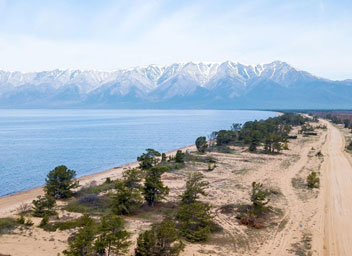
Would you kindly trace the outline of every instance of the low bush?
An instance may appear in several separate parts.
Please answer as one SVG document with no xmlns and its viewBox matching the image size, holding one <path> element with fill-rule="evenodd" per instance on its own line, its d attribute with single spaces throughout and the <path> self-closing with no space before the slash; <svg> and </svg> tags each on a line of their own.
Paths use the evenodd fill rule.
<svg viewBox="0 0 352 256">
<path fill-rule="evenodd" d="M 267 198 L 273 193 L 269 190 L 264 188 L 264 184 L 253 182 L 252 187 L 251 195 L 250 199 L 252 203 L 251 205 L 242 205 L 237 207 L 238 216 L 236 216 L 240 221 L 241 224 L 245 225 L 259 229 L 265 226 L 265 221 L 267 217 L 269 212 L 271 212 L 272 208 L 271 206 L 267 206 L 271 199 Z"/>
<path fill-rule="evenodd" d="M 0 235 L 4 234 L 8 234 L 9 233 L 17 227 L 19 223 L 14 219 L 12 218 L 0 218 Z"/>
<path fill-rule="evenodd" d="M 46 215 L 55 215 L 56 213 L 56 211 L 54 209 L 56 202 L 54 197 L 47 195 L 43 196 L 38 196 L 37 199 L 32 201 L 33 207 L 33 216 L 38 217 L 42 217 Z"/>
<path fill-rule="evenodd" d="M 316 172 L 314 172 L 314 171 L 310 173 L 307 178 L 307 184 L 308 188 L 312 188 L 311 189 L 315 188 L 319 188 L 320 184 L 320 180 Z"/>
<path fill-rule="evenodd" d="M 108 180 L 104 183 L 100 185 L 91 184 L 90 186 L 84 187 L 83 187 L 75 193 L 74 194 L 75 197 L 81 197 L 85 195 L 94 194 L 98 195 L 99 194 L 103 192 L 110 191 L 108 190 L 114 189 L 114 183 L 107 179 Z"/>
<path fill-rule="evenodd" d="M 112 204 L 112 199 L 109 195 L 99 196 L 95 195 L 97 194 L 85 194 L 80 197 L 76 199 L 70 201 L 64 208 L 66 210 L 70 212 L 86 213 L 92 215 L 101 215 L 109 212 Z"/>
<path fill-rule="evenodd" d="M 67 221 L 61 222 L 48 223 L 45 225 L 41 226 L 44 230 L 49 231 L 56 231 L 57 229 L 62 230 L 74 229 L 74 228 L 86 226 L 85 225 L 92 220 L 91 219 L 88 214 L 84 214 L 82 217 L 75 219 Z"/>
</svg>

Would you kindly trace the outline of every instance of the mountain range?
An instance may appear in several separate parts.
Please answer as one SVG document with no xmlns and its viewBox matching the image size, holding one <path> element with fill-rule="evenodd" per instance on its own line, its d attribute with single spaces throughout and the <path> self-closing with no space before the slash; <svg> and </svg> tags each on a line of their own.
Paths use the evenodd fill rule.
<svg viewBox="0 0 352 256">
<path fill-rule="evenodd" d="M 151 65 L 144 67 L 138 67 L 107 72 L 105 71 L 59 70 L 25 73 L 0 71 L 0 108 L 170 108 L 181 109 L 185 108 L 206 109 L 311 109 L 352 108 L 352 80 L 337 81 L 321 78 L 295 68 L 284 62 L 279 61 L 255 66 L 226 61 L 222 63 L 180 63 L 164 66 Z"/>
</svg>

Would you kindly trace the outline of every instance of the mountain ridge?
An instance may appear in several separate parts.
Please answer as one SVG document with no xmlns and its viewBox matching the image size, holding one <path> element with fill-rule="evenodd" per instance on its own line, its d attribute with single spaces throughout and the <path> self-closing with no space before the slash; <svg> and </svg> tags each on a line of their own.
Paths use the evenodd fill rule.
<svg viewBox="0 0 352 256">
<path fill-rule="evenodd" d="M 267 64 L 249 65 L 227 61 L 220 63 L 208 63 L 198 62 L 178 63 L 162 66 L 152 64 L 147 66 L 107 71 L 86 70 L 72 69 L 22 73 L 17 72 L 0 71 L 0 107 L 5 108 L 149 108 L 256 108 L 262 109 L 273 108 L 351 108 L 352 80 L 335 81 L 315 76 L 305 71 L 297 69 L 282 61 L 275 61 Z"/>
</svg>

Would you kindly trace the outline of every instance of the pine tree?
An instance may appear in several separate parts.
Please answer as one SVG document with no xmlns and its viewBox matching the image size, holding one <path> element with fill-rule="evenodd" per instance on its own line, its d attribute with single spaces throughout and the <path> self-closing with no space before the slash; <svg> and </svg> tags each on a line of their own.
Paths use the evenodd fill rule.
<svg viewBox="0 0 352 256">
<path fill-rule="evenodd" d="M 210 205 L 205 203 L 199 202 L 188 204 L 182 204 L 179 209 L 176 217 L 180 224 L 180 230 L 183 237 L 190 242 L 194 242 L 207 241 L 209 234 L 211 233 L 212 217 L 210 213 Z"/>
<path fill-rule="evenodd" d="M 158 163 L 158 159 L 155 157 L 160 157 L 161 155 L 158 151 L 148 148 L 150 149 L 146 149 L 147 152 L 142 154 L 141 156 L 137 157 L 137 161 L 141 162 L 140 163 L 140 168 L 143 169 L 149 169 L 151 168 Z"/>
<path fill-rule="evenodd" d="M 179 240 L 179 236 L 175 224 L 169 220 L 165 220 L 158 225 L 154 225 L 151 230 L 148 230 L 139 235 L 137 242 L 137 247 L 135 250 L 135 256 L 178 256 L 184 248 L 184 244 Z"/>
<path fill-rule="evenodd" d="M 197 148 L 198 152 L 203 153 L 205 152 L 208 147 L 207 140 L 206 142 L 206 137 L 202 136 L 196 139 L 195 144 Z"/>
<path fill-rule="evenodd" d="M 57 166 L 54 170 L 50 171 L 46 179 L 46 184 L 44 188 L 44 189 L 46 193 L 47 194 L 56 198 L 68 198 L 72 196 L 72 189 L 77 188 L 78 186 L 78 181 L 74 180 L 76 176 L 76 172 L 73 170 L 68 169 L 66 166 L 62 165 L 61 166 Z"/>
<path fill-rule="evenodd" d="M 92 219 L 88 217 L 84 227 L 79 229 L 77 233 L 72 236 L 74 237 L 69 238 L 69 247 L 67 250 L 63 251 L 64 254 L 70 256 L 81 256 L 92 255 L 93 249 L 93 240 L 94 242 L 96 232 L 93 219 Z"/>
<path fill-rule="evenodd" d="M 190 204 L 196 202 L 199 198 L 200 195 L 206 196 L 205 188 L 210 184 L 206 181 L 203 181 L 204 177 L 203 173 L 195 172 L 189 175 L 186 184 L 186 189 L 182 195 L 181 196 L 181 202 L 184 204 Z"/>
<path fill-rule="evenodd" d="M 95 242 L 94 248 L 96 252 L 101 254 L 110 256 L 113 252 L 114 255 L 122 255 L 127 252 L 128 248 L 131 244 L 128 240 L 129 234 L 124 228 L 124 221 L 120 216 L 109 215 L 102 217 L 100 225 L 98 228 L 98 232 L 99 234 Z"/>
<path fill-rule="evenodd" d="M 263 184 L 254 182 L 252 184 L 252 188 L 251 197 L 250 199 L 252 203 L 253 209 L 253 213 L 257 216 L 261 215 L 262 213 L 268 209 L 269 209 L 266 205 L 269 203 L 270 199 L 268 199 L 270 192 L 264 188 Z"/>
<path fill-rule="evenodd" d="M 145 200 L 147 201 L 149 206 L 154 206 L 154 202 L 158 200 L 164 199 L 167 194 L 168 196 L 169 190 L 168 186 L 164 186 L 164 185 L 161 179 L 161 175 L 167 171 L 167 167 L 161 167 L 157 166 L 159 167 L 153 167 L 149 170 L 148 170 L 146 174 L 145 181 L 143 189 L 143 192 Z"/>
<path fill-rule="evenodd" d="M 46 216 L 55 215 L 55 209 L 54 209 L 56 202 L 55 198 L 49 195 L 44 195 L 46 196 L 38 196 L 37 199 L 32 201 L 33 207 L 33 216 L 38 217 L 42 217 Z"/>
<path fill-rule="evenodd" d="M 113 198 L 113 212 L 118 215 L 122 214 L 123 215 L 129 214 L 135 209 L 139 207 L 142 203 L 142 193 L 141 195 L 142 187 L 141 183 L 142 177 L 142 172 L 138 169 L 128 169 L 123 174 L 123 179 L 115 183 L 116 193 Z"/>
<path fill-rule="evenodd" d="M 184 155 L 185 155 L 181 150 L 177 150 L 175 158 L 175 162 L 178 163 L 184 163 Z"/>
</svg>

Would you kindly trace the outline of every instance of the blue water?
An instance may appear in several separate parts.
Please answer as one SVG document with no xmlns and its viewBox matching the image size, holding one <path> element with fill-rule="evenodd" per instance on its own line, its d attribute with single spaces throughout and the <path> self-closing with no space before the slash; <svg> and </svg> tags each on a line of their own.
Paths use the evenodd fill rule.
<svg viewBox="0 0 352 256">
<path fill-rule="evenodd" d="M 265 119 L 276 114 L 272 112 L 219 110 L 0 110 L 0 196 L 33 188 L 44 184 L 46 174 L 56 166 L 63 164 L 77 171 L 78 176 L 86 175 L 131 162 L 147 148 L 153 148 L 161 152 L 169 151 L 193 143 L 198 136 L 207 135 L 216 130 L 229 128 L 233 122 L 242 123 L 249 120 L 260 119 Z"/>
</svg>

